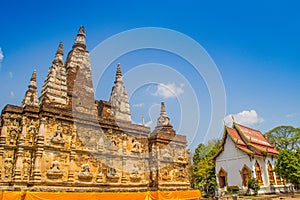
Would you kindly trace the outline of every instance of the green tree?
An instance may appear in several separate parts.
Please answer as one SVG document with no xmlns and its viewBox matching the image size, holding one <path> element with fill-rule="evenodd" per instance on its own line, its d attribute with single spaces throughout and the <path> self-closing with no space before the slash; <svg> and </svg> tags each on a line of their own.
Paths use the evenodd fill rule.
<svg viewBox="0 0 300 200">
<path fill-rule="evenodd" d="M 259 187 L 258 180 L 255 178 L 251 178 L 248 182 L 248 189 L 247 193 L 250 193 L 250 190 L 253 190 L 255 195 L 257 195 L 259 190 L 260 190 L 260 185 Z"/>
<path fill-rule="evenodd" d="M 214 157 L 219 150 L 220 148 L 220 142 L 218 141 L 210 141 L 207 145 L 203 144 L 199 144 L 197 148 L 195 149 L 195 153 L 193 157 L 193 175 L 194 187 L 200 190 L 201 190 L 203 196 L 206 197 L 210 197 L 214 196 L 216 187 L 217 186 L 215 174 L 215 164 L 213 160 Z"/>
<path fill-rule="evenodd" d="M 296 151 L 300 146 L 300 128 L 295 128 L 291 126 L 278 126 L 264 134 L 267 139 L 279 150 L 284 149 L 288 149 Z"/>
<path fill-rule="evenodd" d="M 294 151 L 287 149 L 283 149 L 282 151 L 281 149 L 277 158 L 277 161 L 275 169 L 276 173 L 277 173 L 283 178 L 286 180 L 287 180 L 296 185 L 299 184 L 300 184 L 300 149 L 296 150 L 298 151 Z"/>
</svg>

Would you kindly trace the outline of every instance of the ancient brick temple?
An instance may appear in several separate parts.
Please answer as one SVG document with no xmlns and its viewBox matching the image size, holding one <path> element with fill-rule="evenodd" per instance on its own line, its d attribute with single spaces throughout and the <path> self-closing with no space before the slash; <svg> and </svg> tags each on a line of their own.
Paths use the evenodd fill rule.
<svg viewBox="0 0 300 200">
<path fill-rule="evenodd" d="M 36 70 L 32 75 L 22 105 L 6 105 L 1 114 L 0 134 L 0 190 L 58 191 L 137 191 L 160 190 L 188 190 L 190 186 L 188 178 L 188 157 L 185 136 L 176 134 L 167 115 L 164 103 L 161 104 L 161 110 L 155 130 L 151 132 L 150 128 L 142 125 L 132 123 L 128 98 L 122 78 L 121 68 L 118 64 L 114 83 L 109 101 L 101 100 L 95 100 L 89 57 L 89 53 L 86 49 L 86 36 L 84 28 L 80 27 L 74 44 L 65 61 L 64 56 L 63 44 L 60 43 L 51 67 L 45 80 L 39 98 L 36 83 Z"/>
</svg>

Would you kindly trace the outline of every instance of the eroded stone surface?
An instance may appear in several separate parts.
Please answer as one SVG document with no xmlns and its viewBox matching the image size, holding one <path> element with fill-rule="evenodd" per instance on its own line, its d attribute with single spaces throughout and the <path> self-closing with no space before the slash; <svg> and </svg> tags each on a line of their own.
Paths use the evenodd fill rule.
<svg viewBox="0 0 300 200">
<path fill-rule="evenodd" d="M 38 191 L 145 191 L 150 188 L 173 190 L 189 188 L 187 169 L 188 162 L 185 136 L 177 135 L 170 122 L 163 103 L 157 126 L 151 134 L 150 128 L 143 125 L 133 124 L 131 120 L 128 98 L 122 79 L 121 67 L 118 65 L 114 84 L 109 101 L 95 100 L 90 67 L 89 54 L 86 50 L 86 35 L 83 27 L 80 27 L 72 49 L 69 53 L 65 63 L 63 59 L 63 48 L 61 43 L 58 48 L 55 58 L 47 76 L 38 102 L 36 83 L 36 72 L 33 73 L 27 92 L 21 106 L 7 105 L 1 112 L 0 139 L 0 185 L 3 190 L 12 189 L 16 190 L 20 189 Z"/>
</svg>

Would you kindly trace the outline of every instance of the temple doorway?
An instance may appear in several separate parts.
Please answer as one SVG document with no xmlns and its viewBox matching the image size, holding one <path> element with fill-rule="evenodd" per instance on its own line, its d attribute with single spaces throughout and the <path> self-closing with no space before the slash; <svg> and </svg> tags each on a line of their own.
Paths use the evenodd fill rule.
<svg viewBox="0 0 300 200">
<path fill-rule="evenodd" d="M 223 188 L 227 186 L 227 173 L 222 167 L 219 171 L 218 176 L 219 184 L 220 188 Z"/>
</svg>

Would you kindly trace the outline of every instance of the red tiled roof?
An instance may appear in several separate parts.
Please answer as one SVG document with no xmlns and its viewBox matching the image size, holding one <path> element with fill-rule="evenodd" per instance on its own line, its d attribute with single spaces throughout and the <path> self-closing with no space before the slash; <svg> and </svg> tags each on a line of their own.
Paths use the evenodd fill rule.
<svg viewBox="0 0 300 200">
<path fill-rule="evenodd" d="M 225 127 L 228 134 L 235 144 L 236 147 L 248 154 L 253 154 L 254 152 L 249 149 L 248 149 L 246 144 L 240 136 L 236 129 L 231 128 L 229 127 Z"/>
<path fill-rule="evenodd" d="M 252 143 L 256 143 L 256 144 L 271 148 L 273 147 L 269 142 L 262 134 L 259 130 L 255 130 L 238 124 L 236 123 L 234 123 L 234 126 L 237 127 L 238 131 L 240 132 L 242 136 L 247 142 Z"/>
<path fill-rule="evenodd" d="M 240 149 L 246 153 L 249 154 L 256 154 L 246 146 L 240 145 L 236 145 L 236 147 Z"/>
<path fill-rule="evenodd" d="M 246 145 L 243 141 L 242 139 L 236 130 L 237 129 L 229 128 L 231 127 L 226 127 L 227 130 L 231 137 L 234 141 L 236 143 L 242 145 Z"/>
<path fill-rule="evenodd" d="M 261 152 L 269 153 L 273 154 L 277 154 L 276 155 L 280 153 L 273 147 L 268 147 L 252 143 L 250 143 L 247 145 L 251 146 L 255 149 Z"/>
<path fill-rule="evenodd" d="M 237 148 L 243 151 L 248 154 L 253 154 L 262 156 L 263 155 L 267 153 L 276 155 L 279 153 L 274 146 L 271 145 L 269 141 L 265 138 L 264 137 L 259 130 L 256 130 L 234 123 L 232 128 L 225 126 L 224 139 L 226 138 L 227 133 L 235 144 L 236 148 Z M 224 143 L 226 141 L 223 141 L 223 145 Z"/>
</svg>

